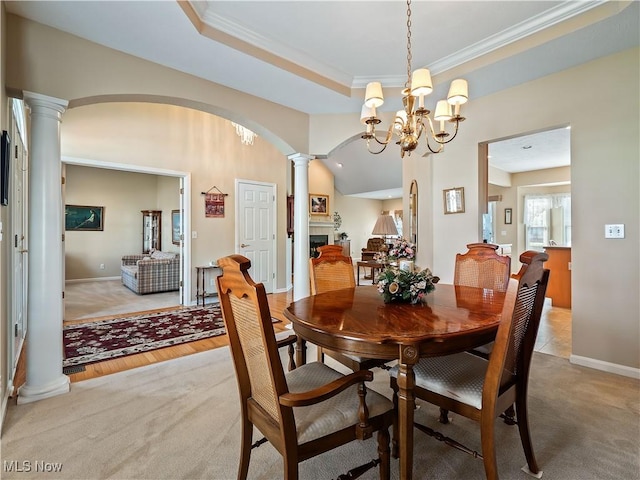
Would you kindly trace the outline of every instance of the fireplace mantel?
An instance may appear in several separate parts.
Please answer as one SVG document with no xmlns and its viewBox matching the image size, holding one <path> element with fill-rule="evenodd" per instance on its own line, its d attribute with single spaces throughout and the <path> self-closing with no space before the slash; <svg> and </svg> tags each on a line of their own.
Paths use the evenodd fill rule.
<svg viewBox="0 0 640 480">
<path fill-rule="evenodd" d="M 309 227 L 320 228 L 333 228 L 335 223 L 331 222 L 318 222 L 310 221 L 309 223 Z"/>
</svg>

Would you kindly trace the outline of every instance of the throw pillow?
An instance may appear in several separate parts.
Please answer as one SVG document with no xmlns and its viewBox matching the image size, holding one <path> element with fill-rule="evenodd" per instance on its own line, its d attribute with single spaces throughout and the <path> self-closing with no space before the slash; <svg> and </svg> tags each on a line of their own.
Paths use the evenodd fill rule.
<svg viewBox="0 0 640 480">
<path fill-rule="evenodd" d="M 175 253 L 158 251 L 159 250 L 155 250 L 151 255 L 151 258 L 156 259 L 174 259 L 175 257 Z"/>
</svg>

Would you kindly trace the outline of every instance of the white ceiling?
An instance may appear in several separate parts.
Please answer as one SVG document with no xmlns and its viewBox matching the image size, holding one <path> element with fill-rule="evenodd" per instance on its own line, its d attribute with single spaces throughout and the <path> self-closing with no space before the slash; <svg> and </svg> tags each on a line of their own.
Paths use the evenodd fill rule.
<svg viewBox="0 0 640 480">
<path fill-rule="evenodd" d="M 399 1 L 183 1 L 136 1 L 6 1 L 8 11 L 120 51 L 195 75 L 309 114 L 348 113 L 359 114 L 367 81 L 380 80 L 386 88 L 384 110 L 393 111 L 400 107 L 399 92 L 406 79 L 406 5 Z M 463 75 L 470 83 L 470 100 L 603 56 L 639 45 L 639 2 L 567 1 L 414 1 L 412 8 L 413 69 L 425 66 L 431 69 L 436 88 L 427 108 L 445 95 L 451 75 Z M 401 188 L 397 150 L 376 157 L 367 153 L 361 141 L 346 144 L 323 160 L 336 176 L 336 188 L 344 194 L 384 198 Z M 513 158 L 522 148 L 515 139 L 494 148 L 502 150 L 498 157 Z M 561 37 L 555 33 L 569 17 L 578 25 Z M 545 156 L 543 149 L 536 149 L 540 157 Z"/>
</svg>

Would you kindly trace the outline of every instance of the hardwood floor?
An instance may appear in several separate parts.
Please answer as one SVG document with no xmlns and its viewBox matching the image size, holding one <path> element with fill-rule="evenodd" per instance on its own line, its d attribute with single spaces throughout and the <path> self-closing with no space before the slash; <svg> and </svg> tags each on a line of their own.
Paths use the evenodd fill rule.
<svg viewBox="0 0 640 480">
<path fill-rule="evenodd" d="M 150 351 L 87 365 L 85 367 L 85 371 L 74 373 L 68 375 L 72 383 L 115 373 L 204 351 L 228 345 L 228 338 L 225 334 L 215 337 Z M 274 329 L 277 333 L 289 330 L 285 327 L 290 323 L 281 312 L 292 302 L 292 292 L 269 294 L 268 299 L 272 317 L 282 321 L 274 324 Z M 16 389 L 26 381 L 25 357 L 26 346 L 25 344 L 18 362 L 14 383 Z M 174 307 L 135 312 L 134 314 L 175 309 Z M 103 316 L 93 320 L 102 320 L 110 318 L 115 318 L 122 315 L 113 315 L 111 316 Z M 88 321 L 84 319 L 65 322 L 65 324 L 78 323 Z"/>
<path fill-rule="evenodd" d="M 227 335 L 220 336 L 119 358 L 87 365 L 85 371 L 69 374 L 71 382 L 76 382 L 152 364 L 228 345 Z M 566 358 L 571 354 L 571 310 L 563 308 L 554 308 L 547 302 L 543 311 L 540 328 L 536 342 L 535 351 Z M 292 291 L 267 295 L 272 316 L 282 321 L 273 325 L 276 333 L 287 331 L 288 322 L 282 312 L 292 302 Z M 26 349 L 25 345 L 20 356 L 14 381 L 16 389 L 26 381 L 25 364 L 24 354 Z M 134 313 L 146 313 L 154 311 L 175 309 L 177 307 L 166 307 Z M 92 320 L 100 320 L 122 316 L 122 315 L 101 316 Z M 65 322 L 65 324 L 86 322 L 87 318 Z M 367 286 L 370 280 L 360 283 Z"/>
</svg>

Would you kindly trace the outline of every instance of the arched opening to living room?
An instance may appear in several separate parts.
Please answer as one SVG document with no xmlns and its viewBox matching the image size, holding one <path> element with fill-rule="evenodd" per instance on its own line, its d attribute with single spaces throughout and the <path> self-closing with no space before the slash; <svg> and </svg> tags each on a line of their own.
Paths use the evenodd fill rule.
<svg viewBox="0 0 640 480">
<path fill-rule="evenodd" d="M 195 265 L 207 265 L 220 257 L 235 251 L 234 181 L 238 178 L 270 181 L 278 187 L 277 216 L 284 218 L 285 201 L 288 184 L 288 163 L 277 147 L 259 135 L 253 145 L 244 145 L 229 121 L 216 115 L 180 106 L 154 103 L 129 101 L 86 104 L 66 111 L 62 132 L 62 156 L 78 170 L 78 165 L 108 168 L 159 179 L 188 177 L 191 187 L 186 199 L 184 243 L 186 247 L 184 277 L 187 295 L 184 304 L 195 302 Z M 226 208 L 223 216 L 212 218 L 205 216 L 202 192 L 210 190 L 213 185 L 230 195 L 226 197 Z M 170 212 L 179 208 L 176 204 L 165 203 L 163 210 L 163 244 L 171 251 L 176 249 L 170 242 Z M 141 231 L 121 238 L 128 238 L 129 246 L 112 256 L 111 263 L 118 263 L 123 254 L 141 252 L 139 236 Z M 137 230 L 141 229 L 140 208 L 128 208 L 129 223 Z M 122 225 L 125 212 L 105 213 L 105 218 Z M 103 273 L 97 270 L 105 261 L 94 259 L 91 266 L 96 275 Z M 285 247 L 278 242 L 278 257 L 284 258 Z M 158 192 L 153 207 L 163 204 Z M 85 259 L 91 253 L 85 252 L 79 258 Z M 278 265 L 278 277 L 285 267 Z M 209 288 L 213 278 L 207 278 Z M 70 182 L 66 189 L 74 188 Z"/>
</svg>

